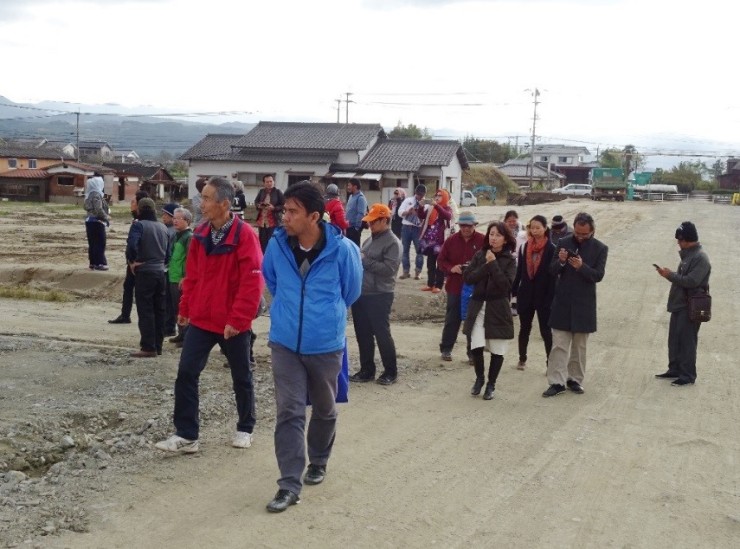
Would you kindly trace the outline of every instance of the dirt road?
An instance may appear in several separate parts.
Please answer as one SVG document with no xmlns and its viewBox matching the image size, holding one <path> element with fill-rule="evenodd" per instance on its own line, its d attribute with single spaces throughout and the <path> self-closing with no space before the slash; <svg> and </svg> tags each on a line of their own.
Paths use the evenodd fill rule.
<svg viewBox="0 0 740 549">
<path fill-rule="evenodd" d="M 134 362 L 125 355 L 137 342 L 135 325 L 114 328 L 104 321 L 115 316 L 120 276 L 105 272 L 84 299 L 59 304 L 1 299 L 0 462 L 7 472 L 19 453 L 19 431 L 29 447 L 33 436 L 23 422 L 37 424 L 39 435 L 53 439 L 65 433 L 96 432 L 109 457 L 101 468 L 94 437 L 63 454 L 66 461 L 87 463 L 66 473 L 80 486 L 60 481 L 44 492 L 79 508 L 79 525 L 46 517 L 47 531 L 20 529 L 31 520 L 17 511 L 20 498 L 10 493 L 0 500 L 0 537 L 16 545 L 25 540 L 43 547 L 523 547 L 736 547 L 740 534 L 740 397 L 736 335 L 740 330 L 739 290 L 733 282 L 738 265 L 739 208 L 701 203 L 595 203 L 570 199 L 562 203 L 518 208 L 522 218 L 560 213 L 570 220 L 582 208 L 595 216 L 598 237 L 610 247 L 606 278 L 599 286 L 599 331 L 590 338 L 584 394 L 543 399 L 545 358 L 541 340 L 533 333 L 528 370 L 517 372 L 515 344 L 510 347 L 493 401 L 469 397 L 473 375 L 458 345 L 452 363 L 440 363 L 438 349 L 444 297 L 422 295 L 413 279 L 399 282 L 393 329 L 399 352 L 400 382 L 388 388 L 370 384 L 351 388 L 351 403 L 341 407 L 337 441 L 324 484 L 303 489 L 301 504 L 277 516 L 263 509 L 278 487 L 272 436 L 273 413 L 267 348 L 262 337 L 257 346 L 260 417 L 254 447 L 242 452 L 227 445 L 234 417 L 227 377 L 216 356 L 203 375 L 204 406 L 201 453 L 191 457 L 162 457 L 150 445 L 168 431 L 177 356 L 174 350 L 151 362 Z M 652 375 L 665 370 L 668 321 L 665 305 L 669 285 L 653 271 L 652 262 L 675 268 L 678 258 L 673 232 L 682 219 L 693 219 L 713 264 L 714 318 L 700 330 L 697 385 L 678 389 Z M 48 265 L 47 285 L 62 284 L 69 278 L 70 265 Z M 506 207 L 479 208 L 481 219 L 497 218 Z M 0 282 L 19 276 L 17 266 L 3 264 Z M 36 477 L 63 473 L 36 466 Z M 266 333 L 269 318 L 257 322 L 257 333 Z M 50 431 L 39 424 L 57 419 Z M 357 349 L 349 329 L 351 353 Z"/>
</svg>

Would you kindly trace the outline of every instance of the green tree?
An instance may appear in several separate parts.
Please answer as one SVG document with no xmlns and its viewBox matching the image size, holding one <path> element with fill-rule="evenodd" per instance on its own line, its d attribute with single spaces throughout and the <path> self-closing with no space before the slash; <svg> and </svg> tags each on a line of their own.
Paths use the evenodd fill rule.
<svg viewBox="0 0 740 549">
<path fill-rule="evenodd" d="M 622 153 L 618 149 L 612 148 L 608 148 L 603 151 L 599 156 L 599 162 L 602 168 L 622 168 Z"/>
<path fill-rule="evenodd" d="M 720 175 L 722 175 L 725 171 L 725 162 L 721 159 L 718 158 L 713 164 L 711 168 L 711 173 L 715 180 L 718 180 Z"/>
<path fill-rule="evenodd" d="M 388 135 L 389 137 L 394 138 L 426 139 L 431 139 L 432 135 L 426 127 L 422 129 L 413 124 L 406 125 L 405 127 L 400 120 L 396 126 Z"/>
<path fill-rule="evenodd" d="M 678 189 L 679 193 L 689 193 L 693 190 L 701 186 L 702 180 L 702 172 L 706 167 L 702 167 L 703 163 L 698 161 L 694 162 L 684 161 L 673 167 L 669 172 L 661 169 L 656 169 L 651 181 L 651 183 L 676 185 Z"/>
<path fill-rule="evenodd" d="M 503 164 L 508 160 L 516 157 L 516 152 L 510 143 L 506 143 L 502 144 L 495 140 L 489 140 L 479 139 L 472 136 L 466 136 L 463 141 L 462 145 L 469 159 L 487 163 Z"/>
</svg>

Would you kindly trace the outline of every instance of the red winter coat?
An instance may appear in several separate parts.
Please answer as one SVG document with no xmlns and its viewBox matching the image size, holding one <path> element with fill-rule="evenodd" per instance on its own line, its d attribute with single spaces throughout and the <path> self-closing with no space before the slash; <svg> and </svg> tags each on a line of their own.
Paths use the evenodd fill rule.
<svg viewBox="0 0 740 549">
<path fill-rule="evenodd" d="M 344 208 L 339 198 L 332 198 L 325 203 L 325 207 L 330 219 L 330 223 L 336 226 L 341 230 L 344 231 L 348 228 L 349 224 L 345 217 L 345 213 Z"/>
<path fill-rule="evenodd" d="M 240 332 L 251 329 L 252 321 L 256 317 L 264 286 L 261 269 L 262 254 L 258 239 L 251 226 L 236 218 L 229 231 L 217 246 L 212 245 L 210 223 L 204 223 L 197 227 L 192 236 L 186 263 L 186 276 L 183 280 L 182 293 L 178 313 L 196 327 L 211 332 L 222 333 L 227 323 Z"/>
<path fill-rule="evenodd" d="M 447 274 L 445 285 L 445 289 L 448 294 L 460 295 L 462 290 L 463 280 L 462 275 L 450 272 L 453 267 L 457 265 L 462 265 L 471 261 L 476 252 L 482 249 L 485 239 L 484 235 L 475 231 L 467 243 L 462 236 L 462 232 L 458 231 L 447 239 L 444 243 L 437 259 L 437 267 Z"/>
</svg>

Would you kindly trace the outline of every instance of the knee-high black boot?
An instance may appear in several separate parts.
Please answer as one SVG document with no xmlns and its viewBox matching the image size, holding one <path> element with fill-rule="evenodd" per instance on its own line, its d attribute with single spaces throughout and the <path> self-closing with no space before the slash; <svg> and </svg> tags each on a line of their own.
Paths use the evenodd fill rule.
<svg viewBox="0 0 740 549">
<path fill-rule="evenodd" d="M 471 395 L 475 396 L 479 395 L 484 383 L 484 367 L 483 348 L 478 348 L 470 351 L 470 355 L 473 361 L 474 370 L 476 375 L 476 380 L 471 390 Z"/>
<path fill-rule="evenodd" d="M 483 398 L 486 400 L 491 400 L 495 389 L 496 381 L 502 367 L 504 358 L 503 355 L 492 354 L 489 367 L 488 380 Z"/>
</svg>

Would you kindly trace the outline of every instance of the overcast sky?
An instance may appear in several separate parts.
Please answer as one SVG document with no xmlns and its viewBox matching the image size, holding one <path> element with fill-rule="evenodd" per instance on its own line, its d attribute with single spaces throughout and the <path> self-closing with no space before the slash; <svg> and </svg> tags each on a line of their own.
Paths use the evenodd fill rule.
<svg viewBox="0 0 740 549">
<path fill-rule="evenodd" d="M 5 62 L 0 94 L 15 102 L 66 101 L 74 103 L 121 104 L 139 113 L 146 105 L 160 112 L 247 111 L 240 121 L 278 120 L 337 121 L 337 100 L 350 91 L 349 122 L 380 123 L 389 129 L 399 121 L 433 129 L 438 135 L 466 134 L 524 141 L 531 132 L 533 109 L 531 90 L 540 89 L 536 132 L 542 142 L 580 142 L 592 149 L 633 144 L 644 150 L 675 150 L 738 154 L 740 103 L 736 82 L 733 4 L 717 0 L 690 1 L 678 0 L 273 0 L 258 2 L 235 0 L 92 0 L 86 1 L 6 0 L 0 1 L 0 57 Z M 345 121 L 345 104 L 339 114 Z"/>
</svg>

